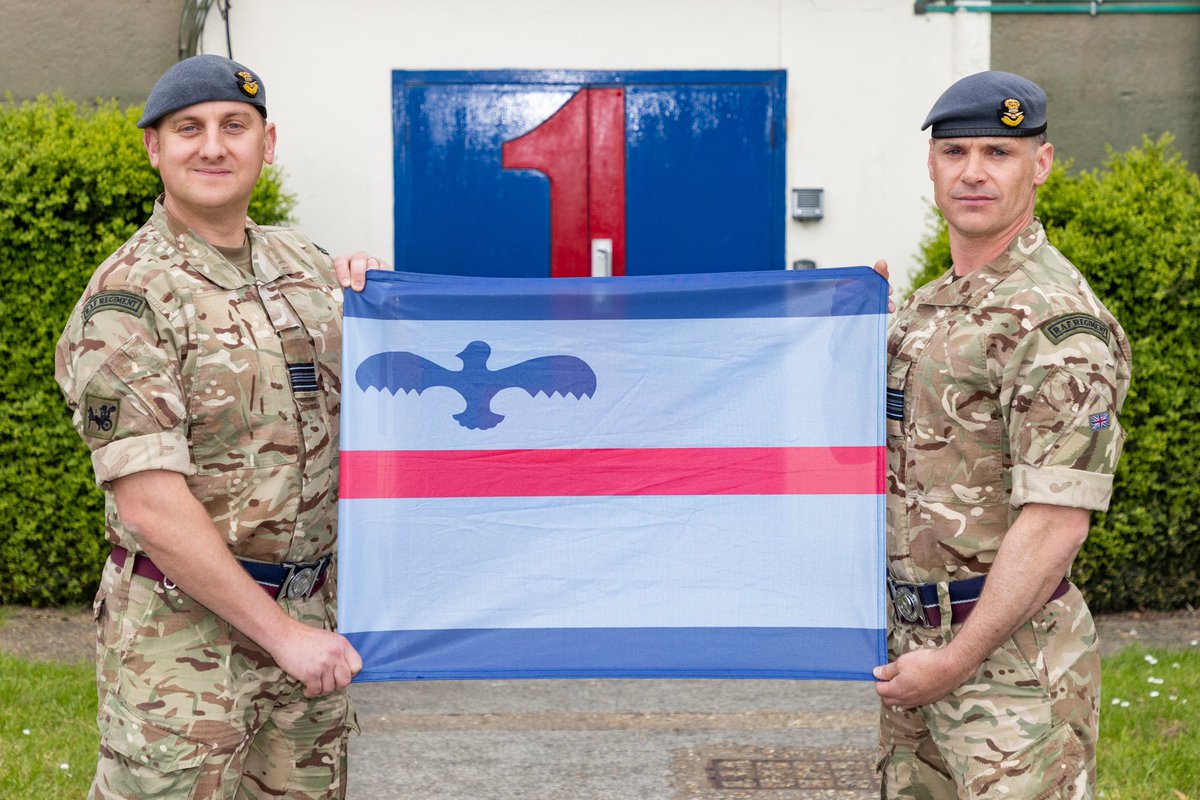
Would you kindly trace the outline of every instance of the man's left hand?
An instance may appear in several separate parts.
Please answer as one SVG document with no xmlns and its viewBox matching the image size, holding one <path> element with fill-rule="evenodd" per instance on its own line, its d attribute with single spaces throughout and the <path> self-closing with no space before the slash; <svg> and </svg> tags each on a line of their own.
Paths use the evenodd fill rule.
<svg viewBox="0 0 1200 800">
<path fill-rule="evenodd" d="M 365 284 L 365 271 L 375 269 L 392 270 L 391 266 L 381 259 L 372 256 L 362 251 L 358 251 L 348 256 L 338 256 L 334 258 L 334 266 L 340 285 L 344 288 L 351 288 L 355 291 L 361 291 Z"/>
<path fill-rule="evenodd" d="M 938 701 L 965 682 L 973 673 L 962 668 L 945 649 L 922 649 L 903 654 L 895 661 L 875 668 L 873 674 L 877 680 L 875 688 L 882 701 L 888 705 L 906 708 L 921 706 Z"/>
</svg>

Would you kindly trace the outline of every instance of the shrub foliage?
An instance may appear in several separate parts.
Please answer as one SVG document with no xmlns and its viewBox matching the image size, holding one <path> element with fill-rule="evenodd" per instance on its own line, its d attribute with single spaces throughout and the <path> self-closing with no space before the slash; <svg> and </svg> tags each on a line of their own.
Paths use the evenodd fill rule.
<svg viewBox="0 0 1200 800">
<path fill-rule="evenodd" d="M 1108 513 L 1094 514 L 1091 532 L 1073 571 L 1094 610 L 1167 609 L 1200 604 L 1200 389 L 1200 182 L 1165 136 L 1120 154 L 1112 153 L 1102 169 L 1072 175 L 1068 166 L 1056 165 L 1047 183 L 1039 190 L 1036 210 L 1052 243 L 1081 270 L 1094 290 L 1125 328 L 1134 354 L 1132 385 L 1121 416 L 1128 436 L 1116 477 L 1113 500 Z M 950 256 L 945 221 L 935 217 L 934 227 L 921 248 L 922 265 L 912 285 L 921 286 L 950 267 Z"/>
<path fill-rule="evenodd" d="M 81 603 L 91 596 L 108 549 L 103 540 L 103 497 L 94 485 L 88 452 L 71 425 L 68 410 L 53 376 L 53 347 L 94 268 L 145 222 L 162 187 L 156 171 L 150 168 L 136 124 L 141 108 L 120 109 L 115 102 L 80 105 L 58 96 L 16 105 L 10 97 L 0 104 L 0 274 L 7 288 L 0 296 L 0 397 L 0 561 L 4 566 L 4 579 L 0 581 L 0 603 L 47 605 Z M 286 223 L 295 199 L 282 190 L 280 172 L 268 168 L 258 183 L 250 215 L 262 224 Z"/>
</svg>

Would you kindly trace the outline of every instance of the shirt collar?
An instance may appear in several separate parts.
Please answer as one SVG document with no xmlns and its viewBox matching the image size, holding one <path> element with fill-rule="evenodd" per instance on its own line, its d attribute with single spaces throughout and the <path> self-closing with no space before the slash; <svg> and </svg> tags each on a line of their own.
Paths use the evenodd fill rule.
<svg viewBox="0 0 1200 800">
<path fill-rule="evenodd" d="M 251 245 L 252 272 L 248 273 L 232 264 L 198 234 L 168 212 L 163 201 L 164 195 L 160 195 L 155 202 L 151 222 L 155 229 L 188 261 L 192 268 L 223 289 L 231 290 L 256 283 L 268 283 L 292 271 L 287 268 L 287 261 L 281 258 L 273 242 L 263 234 L 257 225 L 247 217 L 246 228 Z"/>
<path fill-rule="evenodd" d="M 952 269 L 938 279 L 924 303 L 937 306 L 976 306 L 982 303 L 989 293 L 1026 262 L 1030 254 L 1048 241 L 1042 223 L 1036 218 L 1015 237 L 1004 252 L 990 262 L 964 276 L 956 278 Z"/>
</svg>

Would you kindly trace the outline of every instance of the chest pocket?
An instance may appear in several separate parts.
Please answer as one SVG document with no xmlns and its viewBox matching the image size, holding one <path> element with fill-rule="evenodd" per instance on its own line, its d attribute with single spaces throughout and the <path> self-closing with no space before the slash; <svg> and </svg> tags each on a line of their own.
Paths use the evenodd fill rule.
<svg viewBox="0 0 1200 800">
<path fill-rule="evenodd" d="M 224 474 L 235 470 L 271 467 L 293 463 L 300 459 L 299 420 L 292 392 L 282 343 L 254 285 L 233 290 L 209 292 L 195 296 L 197 331 L 189 415 L 194 458 L 199 474 Z"/>
<path fill-rule="evenodd" d="M 998 399 L 998 391 L 989 378 L 985 335 L 969 326 L 950 323 L 938 328 L 911 366 L 906 379 L 906 411 L 907 487 L 909 491 L 932 501 L 971 505 L 992 504 L 1004 500 L 1004 424 Z"/>
</svg>

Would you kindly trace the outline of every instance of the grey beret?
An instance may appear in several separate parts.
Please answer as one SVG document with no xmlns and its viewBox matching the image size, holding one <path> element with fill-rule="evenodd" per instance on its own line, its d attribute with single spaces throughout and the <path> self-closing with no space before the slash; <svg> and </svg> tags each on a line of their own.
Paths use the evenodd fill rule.
<svg viewBox="0 0 1200 800">
<path fill-rule="evenodd" d="M 932 128 L 932 138 L 985 137 L 992 136 L 1027 137 L 1043 133 L 1047 128 L 1047 101 L 1045 92 L 1035 83 L 1018 75 L 1000 71 L 987 71 L 968 76 L 956 82 L 942 94 L 929 113 L 921 129 Z"/>
<path fill-rule="evenodd" d="M 265 89 L 258 76 L 242 64 L 221 56 L 207 54 L 190 57 L 175 64 L 160 77 L 150 93 L 142 116 L 136 125 L 141 129 L 154 124 L 165 115 L 198 103 L 213 101 L 234 101 L 247 103 L 255 107 L 266 118 Z"/>
</svg>

